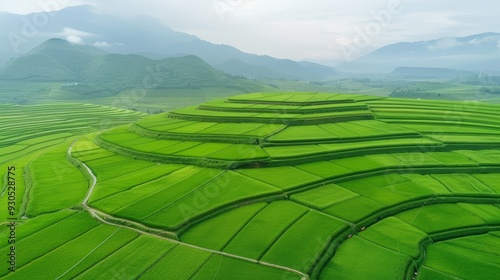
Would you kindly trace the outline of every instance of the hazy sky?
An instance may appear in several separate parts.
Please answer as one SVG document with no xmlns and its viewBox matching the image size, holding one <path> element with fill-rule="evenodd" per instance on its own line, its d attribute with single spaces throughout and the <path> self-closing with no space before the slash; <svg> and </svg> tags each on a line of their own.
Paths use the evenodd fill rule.
<svg viewBox="0 0 500 280">
<path fill-rule="evenodd" d="M 125 17 L 146 15 L 157 19 L 174 30 L 190 33 L 210 42 L 231 45 L 250 53 L 265 54 L 281 58 L 320 60 L 343 60 L 347 55 L 353 58 L 379 47 L 395 42 L 427 40 L 450 36 L 464 36 L 486 32 L 500 32 L 500 2 L 493 0 L 460 1 L 454 0 L 337 0 L 171 0 L 142 0 L 138 1 L 126 0 L 0 0 L 0 11 L 24 14 L 43 10 L 47 7 L 59 9 L 70 5 L 87 4 L 94 5 L 104 13 L 111 13 Z"/>
</svg>

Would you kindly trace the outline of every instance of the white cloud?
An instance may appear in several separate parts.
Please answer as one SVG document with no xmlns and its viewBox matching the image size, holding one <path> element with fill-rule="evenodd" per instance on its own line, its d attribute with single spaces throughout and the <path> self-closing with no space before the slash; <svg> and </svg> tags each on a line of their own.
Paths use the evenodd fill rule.
<svg viewBox="0 0 500 280">
<path fill-rule="evenodd" d="M 65 27 L 62 32 L 61 32 L 54 34 L 56 38 L 57 37 L 66 38 L 64 39 L 68 41 L 75 44 L 85 44 L 85 38 L 88 38 L 96 35 L 94 34 L 82 31 L 67 27 Z"/>
<path fill-rule="evenodd" d="M 429 51 L 436 51 L 445 50 L 457 47 L 463 45 L 463 44 L 456 39 L 454 38 L 442 38 L 444 39 L 437 40 L 435 44 L 427 47 Z"/>
<path fill-rule="evenodd" d="M 94 43 L 93 42 L 93 46 L 101 48 L 108 48 L 112 46 L 113 45 L 109 43 L 104 41 L 98 41 Z"/>
<path fill-rule="evenodd" d="M 83 38 L 94 36 L 96 35 L 94 34 L 82 31 L 67 27 L 65 27 L 62 32 L 61 32 L 57 35 L 68 36 L 77 36 Z"/>
<path fill-rule="evenodd" d="M 121 46 L 124 44 L 120 43 L 111 43 L 104 41 L 98 41 L 91 44 L 95 47 L 102 48 L 110 48 L 114 46 Z"/>
<path fill-rule="evenodd" d="M 82 38 L 78 36 L 74 35 L 68 35 L 70 36 L 66 36 L 65 39 L 70 42 L 76 44 L 84 44 L 84 42 Z"/>
<path fill-rule="evenodd" d="M 473 45 L 478 45 L 482 44 L 484 40 L 482 39 L 475 39 L 468 41 L 468 44 Z"/>
<path fill-rule="evenodd" d="M 340 37 L 336 39 L 337 44 L 341 45 L 348 46 L 352 44 L 353 44 L 353 43 L 352 39 L 350 39 L 346 37 Z"/>
<path fill-rule="evenodd" d="M 474 39 L 469 41 L 468 43 L 471 45 L 480 45 L 484 43 L 494 42 L 498 40 L 499 40 L 499 36 L 489 36 L 479 39 Z"/>
</svg>

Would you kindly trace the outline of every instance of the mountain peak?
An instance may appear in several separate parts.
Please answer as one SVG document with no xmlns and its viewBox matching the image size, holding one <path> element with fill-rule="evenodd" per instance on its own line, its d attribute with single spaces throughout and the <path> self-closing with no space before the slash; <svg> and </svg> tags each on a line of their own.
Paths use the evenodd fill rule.
<svg viewBox="0 0 500 280">
<path fill-rule="evenodd" d="M 54 81 L 58 80 L 65 81 L 73 81 L 78 79 L 79 73 L 85 69 L 93 58 L 107 54 L 101 50 L 91 46 L 75 44 L 60 38 L 51 38 L 22 56 L 7 63 L 0 72 L 0 78 L 7 79 L 46 80 Z"/>
<path fill-rule="evenodd" d="M 70 53 L 74 55 L 96 56 L 105 54 L 107 53 L 98 48 L 89 45 L 73 43 L 64 39 L 58 38 L 51 38 L 44 42 L 40 45 L 29 52 L 25 55 L 32 55 L 38 53 L 43 53 L 50 56 L 60 56 L 60 52 L 66 53 Z"/>
</svg>

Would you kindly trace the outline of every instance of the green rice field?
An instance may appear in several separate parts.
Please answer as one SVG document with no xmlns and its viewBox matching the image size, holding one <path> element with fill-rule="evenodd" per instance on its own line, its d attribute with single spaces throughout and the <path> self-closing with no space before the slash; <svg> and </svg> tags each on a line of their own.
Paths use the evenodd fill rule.
<svg viewBox="0 0 500 280">
<path fill-rule="evenodd" d="M 0 273 L 2 279 L 412 279 L 497 279 L 500 267 L 500 106 L 475 102 L 434 101 L 387 98 L 349 94 L 273 92 L 241 95 L 152 116 L 110 107 L 84 104 L 0 105 L 0 163 L 3 186 L 0 201 L 2 209 L 15 205 L 0 229 L 0 250 L 5 268 Z M 15 273 L 7 269 L 10 251 L 11 221 L 15 221 Z M 9 187 L 16 183 L 15 196 Z M 15 172 L 8 173 L 8 167 L 15 167 Z"/>
</svg>

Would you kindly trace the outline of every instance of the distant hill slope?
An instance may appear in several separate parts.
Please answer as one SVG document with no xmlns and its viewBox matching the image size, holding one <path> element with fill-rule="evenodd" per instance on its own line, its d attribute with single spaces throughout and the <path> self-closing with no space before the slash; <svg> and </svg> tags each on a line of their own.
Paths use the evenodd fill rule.
<svg viewBox="0 0 500 280">
<path fill-rule="evenodd" d="M 500 71 L 500 33 L 485 33 L 464 37 L 452 37 L 429 41 L 417 42 L 405 42 L 389 45 L 376 50 L 369 54 L 349 63 L 345 63 L 336 67 L 341 71 L 362 72 L 383 72 L 388 73 L 398 67 L 424 67 L 458 69 L 469 71 Z"/>
<path fill-rule="evenodd" d="M 407 79 L 408 78 L 420 78 L 424 79 L 429 78 L 435 78 L 448 79 L 468 77 L 475 75 L 476 73 L 468 71 L 455 70 L 451 69 L 443 68 L 437 68 L 415 67 L 399 67 L 392 71 L 390 76 L 394 77 Z"/>
<path fill-rule="evenodd" d="M 255 65 L 249 64 L 237 59 L 233 59 L 224 62 L 215 66 L 218 69 L 228 73 L 232 73 L 238 75 L 254 78 L 279 78 L 283 75 L 281 73 L 271 70 L 264 66 Z"/>
<path fill-rule="evenodd" d="M 73 44 L 61 39 L 51 39 L 32 50 L 25 55 L 9 62 L 0 70 L 0 79 L 7 80 L 53 81 L 79 81 L 81 78 L 81 74 L 89 65 L 94 57 L 106 55 L 105 52 L 93 47 L 81 45 Z"/>
<path fill-rule="evenodd" d="M 268 73 L 273 77 L 292 79 L 321 79 L 336 73 L 335 69 L 317 64 L 311 63 L 319 68 L 326 67 L 328 72 L 319 72 L 295 61 L 245 53 L 231 46 L 214 44 L 185 33 L 173 31 L 159 22 L 147 18 L 135 19 L 125 19 L 98 12 L 91 6 L 77 6 L 50 13 L 50 24 L 44 27 L 44 32 L 39 32 L 36 37 L 26 41 L 21 39 L 15 40 L 16 44 L 12 44 L 11 40 L 6 36 L 0 37 L 0 65 L 4 63 L 10 58 L 25 52 L 58 33 L 65 37 L 69 34 L 87 34 L 80 38 L 84 43 L 100 47 L 111 53 L 126 54 L 147 54 L 151 58 L 178 56 L 195 55 L 201 58 L 212 66 L 225 65 L 223 69 L 228 70 L 230 74 L 254 77 L 254 71 L 256 67 L 264 70 L 261 75 Z M 4 13 L 0 13 L 0 34 L 13 34 L 23 28 L 23 16 Z M 29 19 L 47 15 L 31 14 L 26 17 Z M 244 62 L 250 67 L 241 67 L 240 62 Z"/>
<path fill-rule="evenodd" d="M 196 56 L 177 57 L 155 60 L 136 55 L 107 54 L 94 47 L 74 44 L 60 39 L 50 39 L 27 54 L 6 64 L 0 71 L 0 80 L 48 82 L 64 82 L 71 83 L 74 91 L 84 94 L 113 94 L 129 88 L 184 88 L 221 87 L 236 88 L 245 91 L 253 91 L 263 89 L 261 84 L 238 77 L 235 77 L 215 69 Z"/>
<path fill-rule="evenodd" d="M 287 73 L 286 77 L 293 79 L 303 79 L 305 78 L 313 80 L 322 77 L 329 77 L 339 75 L 338 71 L 332 68 L 309 62 L 300 62 L 298 63 L 291 61 L 282 60 L 278 62 L 271 68 L 264 66 L 267 65 L 273 64 L 272 58 L 267 58 L 268 63 L 257 64 L 253 64 L 236 59 L 229 60 L 215 66 L 216 68 L 225 72 L 252 78 L 271 78 L 280 79 L 284 77 L 282 73 Z"/>
</svg>

